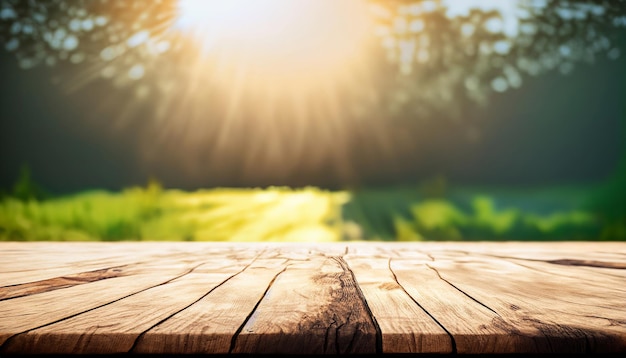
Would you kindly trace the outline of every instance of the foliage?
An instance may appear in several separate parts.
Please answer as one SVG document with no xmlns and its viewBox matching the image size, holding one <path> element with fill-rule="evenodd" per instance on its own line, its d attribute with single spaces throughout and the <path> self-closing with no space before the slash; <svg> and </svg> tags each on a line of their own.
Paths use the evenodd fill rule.
<svg viewBox="0 0 626 358">
<path fill-rule="evenodd" d="M 13 187 L 11 195 L 14 197 L 24 201 L 27 200 L 40 200 L 46 198 L 48 195 L 44 189 L 42 188 L 33 180 L 30 169 L 27 165 L 23 165 L 20 170 L 19 176 Z"/>
<path fill-rule="evenodd" d="M 253 189 L 218 189 L 189 192 L 163 189 L 154 181 L 145 188 L 139 187 L 127 189 L 119 193 L 95 191 L 44 201 L 23 201 L 10 197 L 0 201 L 0 240 L 103 240 L 107 241 L 124 240 L 156 240 L 265 241 L 330 241 L 338 239 L 341 221 L 337 210 L 347 198 L 344 192 L 331 193 L 312 188 L 298 190 L 283 188 Z"/>
<path fill-rule="evenodd" d="M 449 103 L 462 98 L 482 103 L 490 91 L 500 92 L 520 86 L 525 77 L 556 70 L 565 73 L 571 72 L 577 62 L 593 62 L 600 56 L 619 57 L 621 45 L 618 35 L 626 26 L 624 0 L 601 1 L 578 0 L 528 1 L 508 0 L 499 6 L 459 6 L 460 1 L 432 0 L 363 0 L 370 5 L 372 19 L 376 26 L 377 41 L 374 55 L 389 79 L 377 85 L 391 115 L 407 110 L 422 115 L 456 108 Z M 6 50 L 14 55 L 20 67 L 27 69 L 42 65 L 99 66 L 102 78 L 110 78 L 120 85 L 136 85 L 156 79 L 159 84 L 150 88 L 159 99 L 171 97 L 173 92 L 166 90 L 173 81 L 188 83 L 198 74 L 189 70 L 187 51 L 177 31 L 172 31 L 178 17 L 179 1 L 124 0 L 86 1 L 48 0 L 0 0 L 0 39 Z M 165 65 L 184 59 L 170 70 Z M 120 55 L 124 61 L 112 61 Z"/>
<path fill-rule="evenodd" d="M 130 188 L 118 193 L 95 191 L 41 201 L 8 197 L 0 201 L 0 240 L 106 240 L 237 241 L 299 241 L 390 240 L 406 241 L 429 240 L 624 240 L 626 225 L 622 211 L 616 211 L 616 203 L 624 204 L 624 200 L 607 200 L 615 197 L 615 187 L 550 189 L 539 191 L 491 190 L 490 195 L 480 194 L 487 191 L 476 189 L 447 189 L 439 198 L 432 193 L 433 185 L 349 192 L 331 192 L 315 188 L 215 189 L 190 192 L 163 189 L 158 183 L 152 182 L 145 187 Z M 441 180 L 434 180 L 435 193 L 441 193 Z"/>
<path fill-rule="evenodd" d="M 601 239 L 608 240 L 613 239 L 626 240 L 626 157 L 622 158 L 622 168 L 618 170 L 616 175 L 605 183 L 591 196 L 586 204 L 587 208 L 592 211 L 598 213 L 598 219 L 602 224 L 603 228 L 599 236 Z"/>
<path fill-rule="evenodd" d="M 614 205 L 621 201 L 612 199 L 606 207 L 588 204 L 605 189 L 614 197 L 616 188 L 609 189 L 601 187 L 555 188 L 528 190 L 515 190 L 453 189 L 438 197 L 429 196 L 427 192 L 413 188 L 400 188 L 393 190 L 372 190 L 353 193 L 353 198 L 344 208 L 344 221 L 349 222 L 358 222 L 364 230 L 364 239 L 409 241 L 418 240 L 530 240 L 624 240 L 623 234 L 626 230 L 623 214 L 616 214 Z"/>
<path fill-rule="evenodd" d="M 625 172 L 618 170 L 613 178 L 596 187 L 566 187 L 526 190 L 466 188 L 450 187 L 443 176 L 424 181 L 418 186 L 333 192 L 311 187 L 300 189 L 281 187 L 237 189 L 222 188 L 189 192 L 164 188 L 154 179 L 144 187 L 132 187 L 117 193 L 98 190 L 57 198 L 50 197 L 32 178 L 28 166 L 23 166 L 11 193 L 0 200 L 0 240 L 38 241 L 43 240 L 84 240 L 263 241 L 306 241 L 379 240 L 414 241 L 427 240 L 626 240 L 626 190 L 623 184 Z"/>
<path fill-rule="evenodd" d="M 501 210 L 496 209 L 492 198 L 484 196 L 477 196 L 473 202 L 473 210 L 469 212 L 463 212 L 451 203 L 443 200 L 432 200 L 417 204 L 412 206 L 413 217 L 410 223 L 413 229 L 418 235 L 436 240 L 591 240 L 595 239 L 600 228 L 591 213 L 577 210 L 556 212 L 543 216 L 531 213 L 526 213 L 514 208 L 508 208 Z"/>
<path fill-rule="evenodd" d="M 617 58 L 623 50 L 624 4 L 623 0 L 595 2 L 587 0 L 521 1 L 485 1 L 483 6 L 467 7 L 464 12 L 459 5 L 463 1 L 406 1 L 402 0 L 382 1 L 371 0 L 381 8 L 379 17 L 381 38 L 386 57 L 398 72 L 397 80 L 383 91 L 392 113 L 412 114 L 411 118 L 430 117 L 435 113 L 453 111 L 462 116 L 461 98 L 485 105 L 490 93 L 517 89 L 529 78 L 553 71 L 568 75 L 579 63 L 593 63 L 602 57 Z M 500 3 L 492 9 L 487 8 L 488 4 Z"/>
</svg>

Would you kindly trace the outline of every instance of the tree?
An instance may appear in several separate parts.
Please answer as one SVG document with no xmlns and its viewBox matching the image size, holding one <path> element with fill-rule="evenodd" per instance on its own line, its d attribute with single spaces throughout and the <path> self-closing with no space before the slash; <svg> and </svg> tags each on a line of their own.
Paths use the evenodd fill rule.
<svg viewBox="0 0 626 358">
<path fill-rule="evenodd" d="M 354 128 L 364 121 L 382 138 L 369 138 L 377 147 L 389 146 L 385 137 L 387 129 L 378 118 L 405 125 L 423 118 L 459 118 L 466 106 L 487 105 L 491 94 L 517 88 L 530 78 L 554 71 L 564 74 L 574 71 L 578 63 L 592 63 L 600 57 L 617 58 L 623 53 L 626 42 L 626 0 L 547 0 L 541 1 L 521 0 L 483 1 L 493 7 L 468 7 L 463 0 L 363 0 L 371 5 L 375 28 L 375 43 L 366 57 L 372 59 L 365 70 L 352 72 L 350 84 L 331 89 L 341 105 L 337 106 L 322 98 L 303 105 L 308 99 L 299 98 L 296 104 L 284 105 L 284 117 L 307 117 L 305 121 L 282 122 L 269 130 L 253 123 L 245 122 L 240 117 L 261 116 L 261 110 L 239 110 L 271 99 L 269 95 L 260 102 L 255 97 L 259 91 L 226 91 L 213 81 L 220 61 L 209 59 L 209 66 L 198 70 L 194 59 L 200 52 L 186 37 L 171 29 L 178 15 L 178 0 L 100 0 L 0 0 L 0 42 L 6 50 L 14 54 L 20 66 L 26 69 L 41 65 L 64 67 L 69 77 L 61 81 L 64 89 L 76 89 L 95 80 L 109 80 L 116 87 L 133 88 L 134 98 L 117 98 L 114 108 L 120 107 L 119 101 L 144 101 L 151 98 L 150 121 L 159 131 L 184 132 L 186 138 L 175 143 L 193 154 L 195 142 L 213 142 L 226 147 L 222 139 L 243 128 L 258 135 L 246 135 L 231 148 L 218 148 L 228 156 L 229 151 L 266 151 L 266 161 L 274 158 L 277 152 L 293 156 L 294 163 L 302 159 L 293 141 L 278 140 L 265 132 L 273 131 L 329 133 L 327 117 L 335 115 Z M 343 167 L 349 148 L 336 147 L 319 155 L 336 157 L 337 167 Z M 172 116 L 190 125 L 185 129 L 167 127 Z M 321 112 L 313 119 L 298 112 Z M 335 132 L 342 132 L 341 123 L 333 123 Z M 312 143 L 316 150 L 323 151 L 325 147 Z M 247 161 L 260 160 L 251 153 Z M 331 138 L 329 142 L 342 143 L 341 139 Z M 213 117 L 215 123 L 207 123 L 207 117 Z M 620 168 L 626 168 L 624 154 Z M 295 128 L 303 123 L 309 127 Z"/>
</svg>

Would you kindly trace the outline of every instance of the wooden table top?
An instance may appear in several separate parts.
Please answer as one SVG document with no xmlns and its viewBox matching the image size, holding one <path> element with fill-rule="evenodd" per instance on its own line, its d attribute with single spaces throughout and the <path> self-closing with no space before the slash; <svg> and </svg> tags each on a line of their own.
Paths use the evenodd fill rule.
<svg viewBox="0 0 626 358">
<path fill-rule="evenodd" d="M 29 243 L 1 242 L 0 247 L 0 354 L 79 353 L 217 353 L 460 353 L 626 353 L 626 242 L 492 243 L 429 243 L 347 242 L 330 244 L 134 242 L 107 243 L 33 242 Z"/>
</svg>

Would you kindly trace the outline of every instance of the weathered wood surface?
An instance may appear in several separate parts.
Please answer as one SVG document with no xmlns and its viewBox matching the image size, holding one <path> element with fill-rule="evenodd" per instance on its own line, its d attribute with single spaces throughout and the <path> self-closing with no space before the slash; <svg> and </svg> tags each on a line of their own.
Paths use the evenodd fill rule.
<svg viewBox="0 0 626 358">
<path fill-rule="evenodd" d="M 469 353 L 626 353 L 626 243 L 565 242 L 561 243 L 408 243 L 356 242 L 325 244 L 265 243 L 0 243 L 0 353 L 219 353 Z"/>
</svg>

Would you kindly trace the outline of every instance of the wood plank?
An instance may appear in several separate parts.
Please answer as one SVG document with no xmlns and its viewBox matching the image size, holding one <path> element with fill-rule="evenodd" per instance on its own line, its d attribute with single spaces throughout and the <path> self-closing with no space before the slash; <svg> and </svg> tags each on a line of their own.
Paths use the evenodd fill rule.
<svg viewBox="0 0 626 358">
<path fill-rule="evenodd" d="M 78 275 L 85 272 L 101 270 L 149 261 L 149 259 L 133 258 L 126 255 L 116 257 L 104 258 L 96 258 L 87 264 L 83 264 L 70 262 L 71 257 L 60 256 L 50 257 L 47 261 L 35 259 L 41 256 L 54 256 L 47 253 L 36 253 L 31 253 L 32 259 L 28 259 L 29 256 L 21 257 L 20 264 L 14 264 L 14 260 L 6 260 L 3 256 L 3 262 L 0 266 L 0 287 L 7 287 L 69 276 Z"/>
<path fill-rule="evenodd" d="M 616 242 L 603 242 L 599 243 L 585 242 L 533 242 L 529 243 L 519 242 L 481 242 L 474 245 L 471 243 L 458 243 L 458 245 L 429 245 L 421 248 L 430 252 L 449 252 L 460 251 L 470 253 L 477 253 L 488 254 L 526 259 L 549 261 L 555 261 L 563 259 L 604 261 L 611 263 L 623 264 L 625 252 L 623 243 Z M 613 250 L 613 252 L 606 252 L 606 250 Z"/>
<path fill-rule="evenodd" d="M 288 260 L 280 257 L 268 258 L 277 254 L 276 250 L 270 250 L 240 274 L 234 277 L 218 287 L 209 294 L 191 306 L 148 330 L 141 335 L 132 351 L 133 353 L 150 354 L 222 354 L 229 353 L 233 339 L 255 307 L 264 296 L 267 289 L 273 281 L 286 267 Z"/>
<path fill-rule="evenodd" d="M 467 255 L 484 255 L 506 259 L 513 259 L 523 261 L 543 262 L 555 265 L 588 268 L 596 270 L 595 272 L 600 273 L 611 271 L 616 274 L 626 277 L 626 263 L 622 262 L 624 258 L 611 254 L 592 252 L 560 251 L 562 252 L 517 252 L 513 253 L 505 252 L 499 252 L 491 250 L 483 251 L 463 251 L 447 250 L 443 253 L 450 254 L 457 252 Z"/>
<path fill-rule="evenodd" d="M 626 292 L 626 270 L 607 268 L 600 268 L 581 266 L 555 265 L 551 263 L 537 260 L 523 260 L 512 258 L 507 259 L 507 261 L 532 269 L 545 273 L 580 279 L 586 279 L 587 285 L 617 289 Z"/>
<path fill-rule="evenodd" d="M 53 323 L 137 293 L 148 288 L 165 283 L 179 276 L 189 273 L 191 269 L 200 264 L 194 261 L 186 261 L 181 258 L 174 258 L 173 260 L 142 266 L 135 271 L 133 275 L 112 278 L 33 295 L 0 301 L 0 344 L 4 343 L 10 336 Z"/>
<path fill-rule="evenodd" d="M 109 268 L 77 273 L 64 276 L 21 284 L 18 284 L 4 287 L 0 287 L 0 301 L 40 293 L 51 291 L 58 289 L 64 288 L 111 278 L 125 276 L 126 274 L 123 269 L 123 266 L 115 266 Z"/>
<path fill-rule="evenodd" d="M 429 253 L 422 250 L 422 245 L 417 246 L 413 243 L 396 243 L 382 246 L 378 250 L 389 254 L 389 269 L 394 275 L 402 288 L 434 318 L 441 324 L 452 337 L 453 353 L 469 354 L 484 353 L 512 353 L 517 351 L 516 346 L 527 344 L 527 338 L 513 333 L 513 340 L 506 339 L 514 331 L 489 308 L 474 300 L 443 280 L 426 265 L 433 260 Z M 442 248 L 438 243 L 427 243 L 426 247 Z M 451 243 L 442 243 L 447 247 Z"/>
<path fill-rule="evenodd" d="M 276 278 L 257 307 L 247 321 L 234 341 L 231 353 L 250 353 L 295 354 L 304 352 L 311 354 L 375 353 L 381 349 L 376 346 L 377 329 L 354 279 L 342 258 L 338 257 L 311 256 L 310 260 L 294 261 Z"/>
<path fill-rule="evenodd" d="M 185 309 L 211 292 L 216 287 L 243 270 L 253 260 L 252 254 L 242 255 L 236 259 L 225 259 L 218 257 L 209 258 L 207 262 L 195 268 L 189 273 L 162 285 L 156 286 L 112 303 L 44 327 L 15 336 L 3 348 L 3 352 L 12 353 L 47 354 L 81 354 L 124 353 L 130 351 L 138 337 L 144 332 L 173 315 Z"/>
<path fill-rule="evenodd" d="M 540 262 L 525 262 L 521 265 L 514 259 L 506 259 L 477 255 L 469 257 L 465 256 L 461 257 L 453 254 L 435 256 L 438 259 L 431 263 L 433 267 L 443 263 L 447 267 L 454 266 L 465 275 L 469 271 L 496 279 L 496 283 L 502 283 L 507 285 L 516 284 L 519 280 L 532 287 L 531 291 L 535 291 L 553 299 L 565 299 L 565 297 L 578 297 L 577 304 L 590 305 L 599 309 L 606 308 L 610 310 L 621 309 L 626 309 L 626 300 L 620 300 L 621 297 L 626 297 L 626 289 L 623 285 L 626 281 L 618 277 L 602 276 L 588 272 L 586 268 L 557 266 Z M 469 277 L 462 282 L 474 282 L 476 277 Z M 525 289 L 523 293 L 527 294 L 530 291 Z M 550 292 L 559 293 L 549 296 Z"/>
<path fill-rule="evenodd" d="M 297 353 L 620 353 L 626 352 L 626 268 L 626 243 L 421 242 L 353 242 L 314 244 L 292 243 L 150 243 L 35 243 L 0 243 L 0 282 L 13 282 L 0 288 L 0 353 L 152 353 L 156 354 Z M 256 254 L 264 254 L 242 271 Z"/>
<path fill-rule="evenodd" d="M 482 262 L 489 262 L 492 260 L 502 260 L 506 262 L 515 264 L 538 272 L 542 274 L 554 275 L 579 281 L 583 280 L 587 287 L 595 287 L 599 289 L 605 289 L 621 291 L 626 293 L 626 270 L 618 269 L 607 267 L 602 268 L 576 265 L 571 266 L 569 265 L 555 264 L 549 261 L 539 260 L 520 259 L 512 256 L 505 256 L 481 253 L 462 252 L 454 252 L 448 251 L 446 252 L 436 253 L 438 259 L 442 259 L 453 260 L 459 263 Z"/>
<path fill-rule="evenodd" d="M 353 273 L 381 330 L 382 348 L 382 353 L 452 353 L 453 349 L 451 338 L 442 326 L 436 321 L 416 302 L 399 285 L 389 267 L 390 258 L 353 255 L 346 255 L 345 259 Z M 352 250 L 356 253 L 363 250 Z"/>
<path fill-rule="evenodd" d="M 200 254 L 216 254 L 221 253 L 226 256 L 233 248 L 223 243 L 189 243 L 185 245 L 169 242 L 57 242 L 52 243 L 46 242 L 8 242 L 2 243 L 2 260 L 0 260 L 0 287 L 3 287 L 74 275 L 95 270 L 104 270 L 112 267 L 153 262 L 163 259 L 171 258 L 173 255 L 196 256 Z"/>
<path fill-rule="evenodd" d="M 29 251 L 22 245 L 18 245 L 21 249 L 9 250 L 9 255 L 3 250 L 3 259 L 0 263 L 0 286 L 7 286 L 34 282 L 58 277 L 74 275 L 84 272 L 105 269 L 130 264 L 153 261 L 173 254 L 170 250 L 156 250 L 159 246 L 154 247 L 150 246 L 143 248 L 136 245 L 122 245 L 118 246 L 106 245 L 86 245 L 86 243 L 77 243 L 77 245 L 66 245 L 69 243 L 59 243 L 60 245 L 36 243 Z"/>
<path fill-rule="evenodd" d="M 569 278 L 546 275 L 503 260 L 487 259 L 459 262 L 452 260 L 439 260 L 435 255 L 436 260 L 428 264 L 452 284 L 494 310 L 509 324 L 517 330 L 537 338 L 536 346 L 540 353 L 614 353 L 626 350 L 626 295 L 621 291 L 605 289 L 598 289 L 587 286 L 585 280 L 577 280 Z"/>
<path fill-rule="evenodd" d="M 626 254 L 621 254 L 614 243 L 602 243 L 601 247 L 614 248 L 617 252 L 609 253 L 598 251 L 598 244 L 592 245 L 577 242 L 564 245 L 560 242 L 554 243 L 536 243 L 481 243 L 475 246 L 470 246 L 466 243 L 459 243 L 459 245 L 429 245 L 421 246 L 421 252 L 427 254 L 431 253 L 439 256 L 464 255 L 468 257 L 487 256 L 504 259 L 521 264 L 525 264 L 535 267 L 541 266 L 551 271 L 569 272 L 572 277 L 580 274 L 597 276 L 602 275 L 614 276 L 620 279 L 626 279 Z M 400 245 L 395 249 L 399 252 L 413 251 L 415 247 Z M 551 270 L 549 265 L 554 265 Z"/>
<path fill-rule="evenodd" d="M 426 264 L 431 261 L 427 256 L 419 260 L 415 258 L 406 259 L 391 258 L 390 267 L 397 278 L 398 282 L 411 297 L 417 302 L 452 335 L 455 353 L 465 354 L 518 353 L 538 353 L 532 338 L 510 325 L 489 307 L 460 291 L 440 278 L 435 271 L 431 270 Z"/>
</svg>

